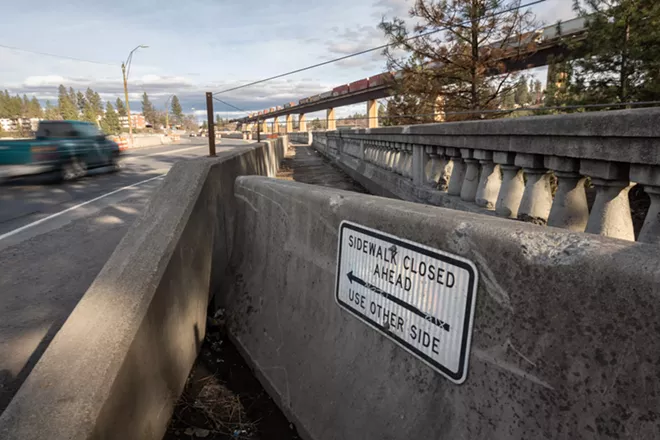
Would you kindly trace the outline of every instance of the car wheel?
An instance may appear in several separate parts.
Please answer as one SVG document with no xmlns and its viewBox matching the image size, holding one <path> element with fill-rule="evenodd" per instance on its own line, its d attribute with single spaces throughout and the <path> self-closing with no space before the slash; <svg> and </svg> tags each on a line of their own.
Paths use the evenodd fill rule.
<svg viewBox="0 0 660 440">
<path fill-rule="evenodd" d="M 112 172 L 116 172 L 120 171 L 119 154 L 113 152 L 110 159 L 110 163 L 109 164 L 112 169 L 111 170 Z"/>
<path fill-rule="evenodd" d="M 61 166 L 61 180 L 65 181 L 69 181 L 77 179 L 86 175 L 87 169 L 86 163 L 77 158 L 72 158 Z"/>
</svg>

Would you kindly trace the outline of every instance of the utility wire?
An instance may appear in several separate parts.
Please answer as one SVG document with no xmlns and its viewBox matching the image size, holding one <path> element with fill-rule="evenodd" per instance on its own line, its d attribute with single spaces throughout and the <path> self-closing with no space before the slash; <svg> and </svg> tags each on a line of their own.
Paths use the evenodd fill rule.
<svg viewBox="0 0 660 440">
<path fill-rule="evenodd" d="M 225 105 L 241 112 L 248 113 L 249 113 L 248 111 L 241 109 L 220 99 L 215 97 L 213 97 L 213 99 L 222 103 Z"/>
<path fill-rule="evenodd" d="M 53 54 L 25 49 L 6 45 L 0 43 L 0 47 L 11 50 L 16 51 L 34 54 L 45 56 L 70 60 L 75 61 L 108 66 L 116 67 L 114 64 L 78 58 L 62 55 Z"/>
<path fill-rule="evenodd" d="M 400 44 L 401 43 L 390 43 L 364 50 L 316 64 L 277 75 L 267 78 L 213 93 L 213 95 L 222 94 L 251 86 L 298 73 L 347 59 L 357 56 L 383 49 Z M 496 17 L 495 16 L 532 6 L 545 2 L 547 0 L 536 0 L 529 3 L 498 12 L 490 15 L 486 18 Z M 443 27 L 434 30 L 409 37 L 402 41 L 408 41 L 440 32 L 448 29 L 448 27 Z M 470 19 L 456 25 L 462 25 L 471 23 Z"/>
</svg>

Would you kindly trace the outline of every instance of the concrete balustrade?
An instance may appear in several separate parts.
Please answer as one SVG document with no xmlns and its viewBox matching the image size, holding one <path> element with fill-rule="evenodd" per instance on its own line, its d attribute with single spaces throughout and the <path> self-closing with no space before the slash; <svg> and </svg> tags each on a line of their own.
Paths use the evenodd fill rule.
<svg viewBox="0 0 660 440">
<path fill-rule="evenodd" d="M 566 115 L 379 128 L 344 132 L 319 132 L 313 143 L 353 177 L 375 193 L 403 199 L 503 217 L 580 232 L 585 232 L 625 240 L 637 241 L 660 244 L 660 123 L 660 109 L 643 109 Z M 342 154 L 334 154 L 322 145 L 331 139 L 342 145 L 358 145 L 368 139 L 375 148 L 375 158 L 365 160 L 369 167 L 362 168 L 343 160 Z M 628 192 L 635 185 L 641 185 L 651 201 L 643 221 L 633 222 Z"/>
</svg>

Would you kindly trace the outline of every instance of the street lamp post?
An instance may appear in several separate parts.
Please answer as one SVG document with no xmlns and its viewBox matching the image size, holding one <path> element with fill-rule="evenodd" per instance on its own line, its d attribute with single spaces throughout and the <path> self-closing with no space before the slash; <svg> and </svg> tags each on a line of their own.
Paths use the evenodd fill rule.
<svg viewBox="0 0 660 440">
<path fill-rule="evenodd" d="M 170 95 L 167 99 L 165 104 L 166 118 L 166 130 L 169 130 L 169 103 L 171 99 L 172 99 L 174 95 Z"/>
<path fill-rule="evenodd" d="M 149 46 L 143 45 L 139 45 L 132 50 L 129 54 L 126 61 L 122 64 L 121 68 L 122 68 L 124 88 L 127 113 L 128 120 L 129 134 L 131 146 L 133 146 L 133 140 L 132 123 L 128 93 L 127 83 L 128 77 L 130 73 L 130 67 L 132 59 L 133 53 L 137 50 L 141 48 L 146 48 Z"/>
</svg>

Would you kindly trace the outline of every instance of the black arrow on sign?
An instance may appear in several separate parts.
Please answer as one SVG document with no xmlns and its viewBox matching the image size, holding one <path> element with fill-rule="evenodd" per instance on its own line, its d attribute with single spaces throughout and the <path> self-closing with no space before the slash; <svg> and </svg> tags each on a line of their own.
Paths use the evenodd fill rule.
<svg viewBox="0 0 660 440">
<path fill-rule="evenodd" d="M 379 295 L 416 314 L 426 320 L 440 327 L 449 333 L 450 330 L 450 325 L 433 316 L 427 314 L 415 307 L 403 301 L 397 297 L 384 291 L 381 289 L 355 276 L 351 270 L 347 275 L 347 276 L 351 285 L 354 281 L 357 283 Z"/>
</svg>

